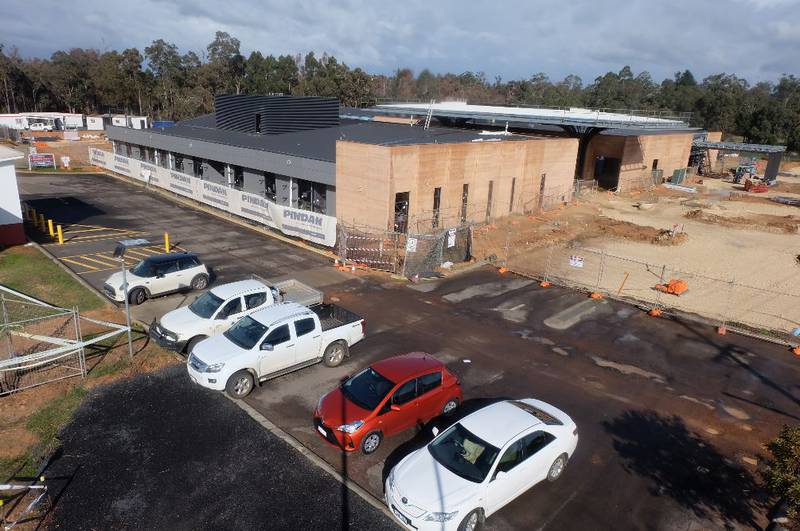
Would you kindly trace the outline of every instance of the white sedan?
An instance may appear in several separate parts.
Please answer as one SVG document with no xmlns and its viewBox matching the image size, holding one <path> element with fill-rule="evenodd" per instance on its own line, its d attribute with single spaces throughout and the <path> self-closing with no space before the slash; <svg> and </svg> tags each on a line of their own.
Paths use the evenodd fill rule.
<svg viewBox="0 0 800 531">
<path fill-rule="evenodd" d="M 562 473 L 578 442 L 577 426 L 567 414 L 548 404 L 533 398 L 498 402 L 472 413 L 439 434 L 426 446 L 410 454 L 394 467 L 387 478 L 385 486 L 385 500 L 392 513 L 405 528 L 416 530 L 447 530 L 470 531 L 479 528 L 486 518 L 543 480 L 555 481 Z"/>
</svg>

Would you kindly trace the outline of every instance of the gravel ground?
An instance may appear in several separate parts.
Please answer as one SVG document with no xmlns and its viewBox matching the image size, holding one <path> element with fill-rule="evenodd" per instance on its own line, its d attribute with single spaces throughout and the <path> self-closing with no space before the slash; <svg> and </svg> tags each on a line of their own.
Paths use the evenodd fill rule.
<svg viewBox="0 0 800 531">
<path fill-rule="evenodd" d="M 182 367 L 173 367 L 152 375 L 141 376 L 94 391 L 61 435 L 62 448 L 46 472 L 55 504 L 48 520 L 49 527 L 62 529 L 211 529 L 215 528 L 236 529 L 397 529 L 383 514 L 347 489 L 344 500 L 341 484 L 313 465 L 298 452 L 257 425 L 249 416 L 221 395 L 192 385 Z"/>
</svg>

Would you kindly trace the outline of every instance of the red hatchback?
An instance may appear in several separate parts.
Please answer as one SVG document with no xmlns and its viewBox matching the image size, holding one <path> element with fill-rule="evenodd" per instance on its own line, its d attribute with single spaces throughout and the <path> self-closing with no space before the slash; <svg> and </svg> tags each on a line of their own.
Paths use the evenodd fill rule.
<svg viewBox="0 0 800 531">
<path fill-rule="evenodd" d="M 463 399 L 460 381 L 439 361 L 429 354 L 416 352 L 384 359 L 343 381 L 341 385 L 321 398 L 314 413 L 314 423 L 319 434 L 328 442 L 347 451 L 353 451 L 360 448 L 367 455 L 376 450 L 384 437 L 427 422 L 433 418 L 453 411 Z"/>
</svg>

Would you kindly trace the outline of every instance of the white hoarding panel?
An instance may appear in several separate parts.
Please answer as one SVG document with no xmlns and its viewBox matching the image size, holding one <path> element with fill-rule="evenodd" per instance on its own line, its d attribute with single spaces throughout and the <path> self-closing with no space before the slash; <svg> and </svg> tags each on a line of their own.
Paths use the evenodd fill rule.
<svg viewBox="0 0 800 531">
<path fill-rule="evenodd" d="M 276 204 L 259 195 L 236 190 L 225 185 L 215 183 L 133 159 L 90 147 L 90 161 L 96 165 L 193 199 L 205 204 L 278 230 L 286 234 L 329 247 L 334 247 L 336 240 L 336 218 L 334 217 Z"/>
</svg>

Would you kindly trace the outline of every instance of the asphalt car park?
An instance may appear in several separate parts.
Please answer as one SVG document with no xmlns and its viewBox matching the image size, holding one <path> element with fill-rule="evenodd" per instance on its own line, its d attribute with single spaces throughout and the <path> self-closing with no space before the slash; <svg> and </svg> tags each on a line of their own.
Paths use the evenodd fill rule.
<svg viewBox="0 0 800 531">
<path fill-rule="evenodd" d="M 461 377 L 465 400 L 457 415 L 464 415 L 501 398 L 535 397 L 558 406 L 578 423 L 581 442 L 559 481 L 537 485 L 489 519 L 489 529 L 623 529 L 707 529 L 757 526 L 763 522 L 764 503 L 757 494 L 758 464 L 763 458 L 762 443 L 775 435 L 781 424 L 800 419 L 797 361 L 781 347 L 735 335 L 717 336 L 711 328 L 692 323 L 652 318 L 634 307 L 611 301 L 592 301 L 595 309 L 586 312 L 585 295 L 558 288 L 543 289 L 527 279 L 501 275 L 489 268 L 450 279 L 414 286 L 390 282 L 366 282 L 327 293 L 367 318 L 367 339 L 353 349 L 351 358 L 340 368 L 316 367 L 265 383 L 246 401 L 379 498 L 383 492 L 383 482 L 394 464 L 432 439 L 431 426 L 450 422 L 441 418 L 418 430 L 386 438 L 374 454 L 340 453 L 317 434 L 310 414 L 322 394 L 338 385 L 341 378 L 379 359 L 404 351 L 429 351 Z"/>
<path fill-rule="evenodd" d="M 318 286 L 348 280 L 347 276 L 330 267 L 330 261 L 319 255 L 268 237 L 197 209 L 171 201 L 155 193 L 108 176 L 93 174 L 25 175 L 19 179 L 21 198 L 27 205 L 65 227 L 64 244 L 60 245 L 44 234 L 38 234 L 37 238 L 51 254 L 97 289 L 101 290 L 106 279 L 121 266 L 112 256 L 117 240 L 142 237 L 150 242 L 146 247 L 129 249 L 124 262 L 130 266 L 142 259 L 164 251 L 164 232 L 169 233 L 170 250 L 194 252 L 212 269 L 212 284 L 228 282 L 257 275 L 267 279 L 289 276 L 301 271 Z M 133 310 L 134 317 L 147 322 L 193 299 L 197 293 L 181 293 L 155 299 Z"/>
<path fill-rule="evenodd" d="M 590 300 L 583 294 L 555 287 L 543 289 L 530 280 L 484 268 L 450 278 L 411 285 L 379 275 L 351 275 L 337 271 L 323 258 L 105 176 L 25 176 L 20 179 L 24 199 L 58 220 L 140 232 L 156 243 L 165 229 L 181 247 L 199 254 L 218 274 L 217 283 L 257 274 L 267 278 L 295 276 L 324 291 L 328 298 L 365 317 L 367 338 L 354 348 L 345 363 L 334 369 L 318 365 L 267 382 L 247 397 L 246 402 L 380 500 L 384 481 L 393 465 L 431 439 L 431 426 L 449 422 L 440 418 L 423 427 L 386 438 L 372 455 L 344 454 L 324 441 L 315 430 L 312 413 L 320 397 L 338 385 L 340 380 L 375 361 L 401 352 L 424 351 L 432 354 L 460 376 L 465 399 L 455 418 L 502 398 L 539 398 L 558 407 L 575 419 L 580 431 L 578 448 L 558 482 L 538 484 L 488 520 L 489 529 L 716 529 L 763 526 L 766 507 L 757 484 L 765 452 L 761 445 L 775 435 L 782 424 L 800 420 L 800 371 L 796 360 L 783 347 L 732 334 L 719 336 L 709 327 L 686 321 L 652 318 L 633 306 L 606 300 Z M 116 237 L 46 247 L 59 256 L 87 255 L 111 247 Z M 145 322 L 183 303 L 186 294 L 149 301 L 137 309 Z M 108 271 L 82 274 L 88 282 L 100 287 Z"/>
</svg>

